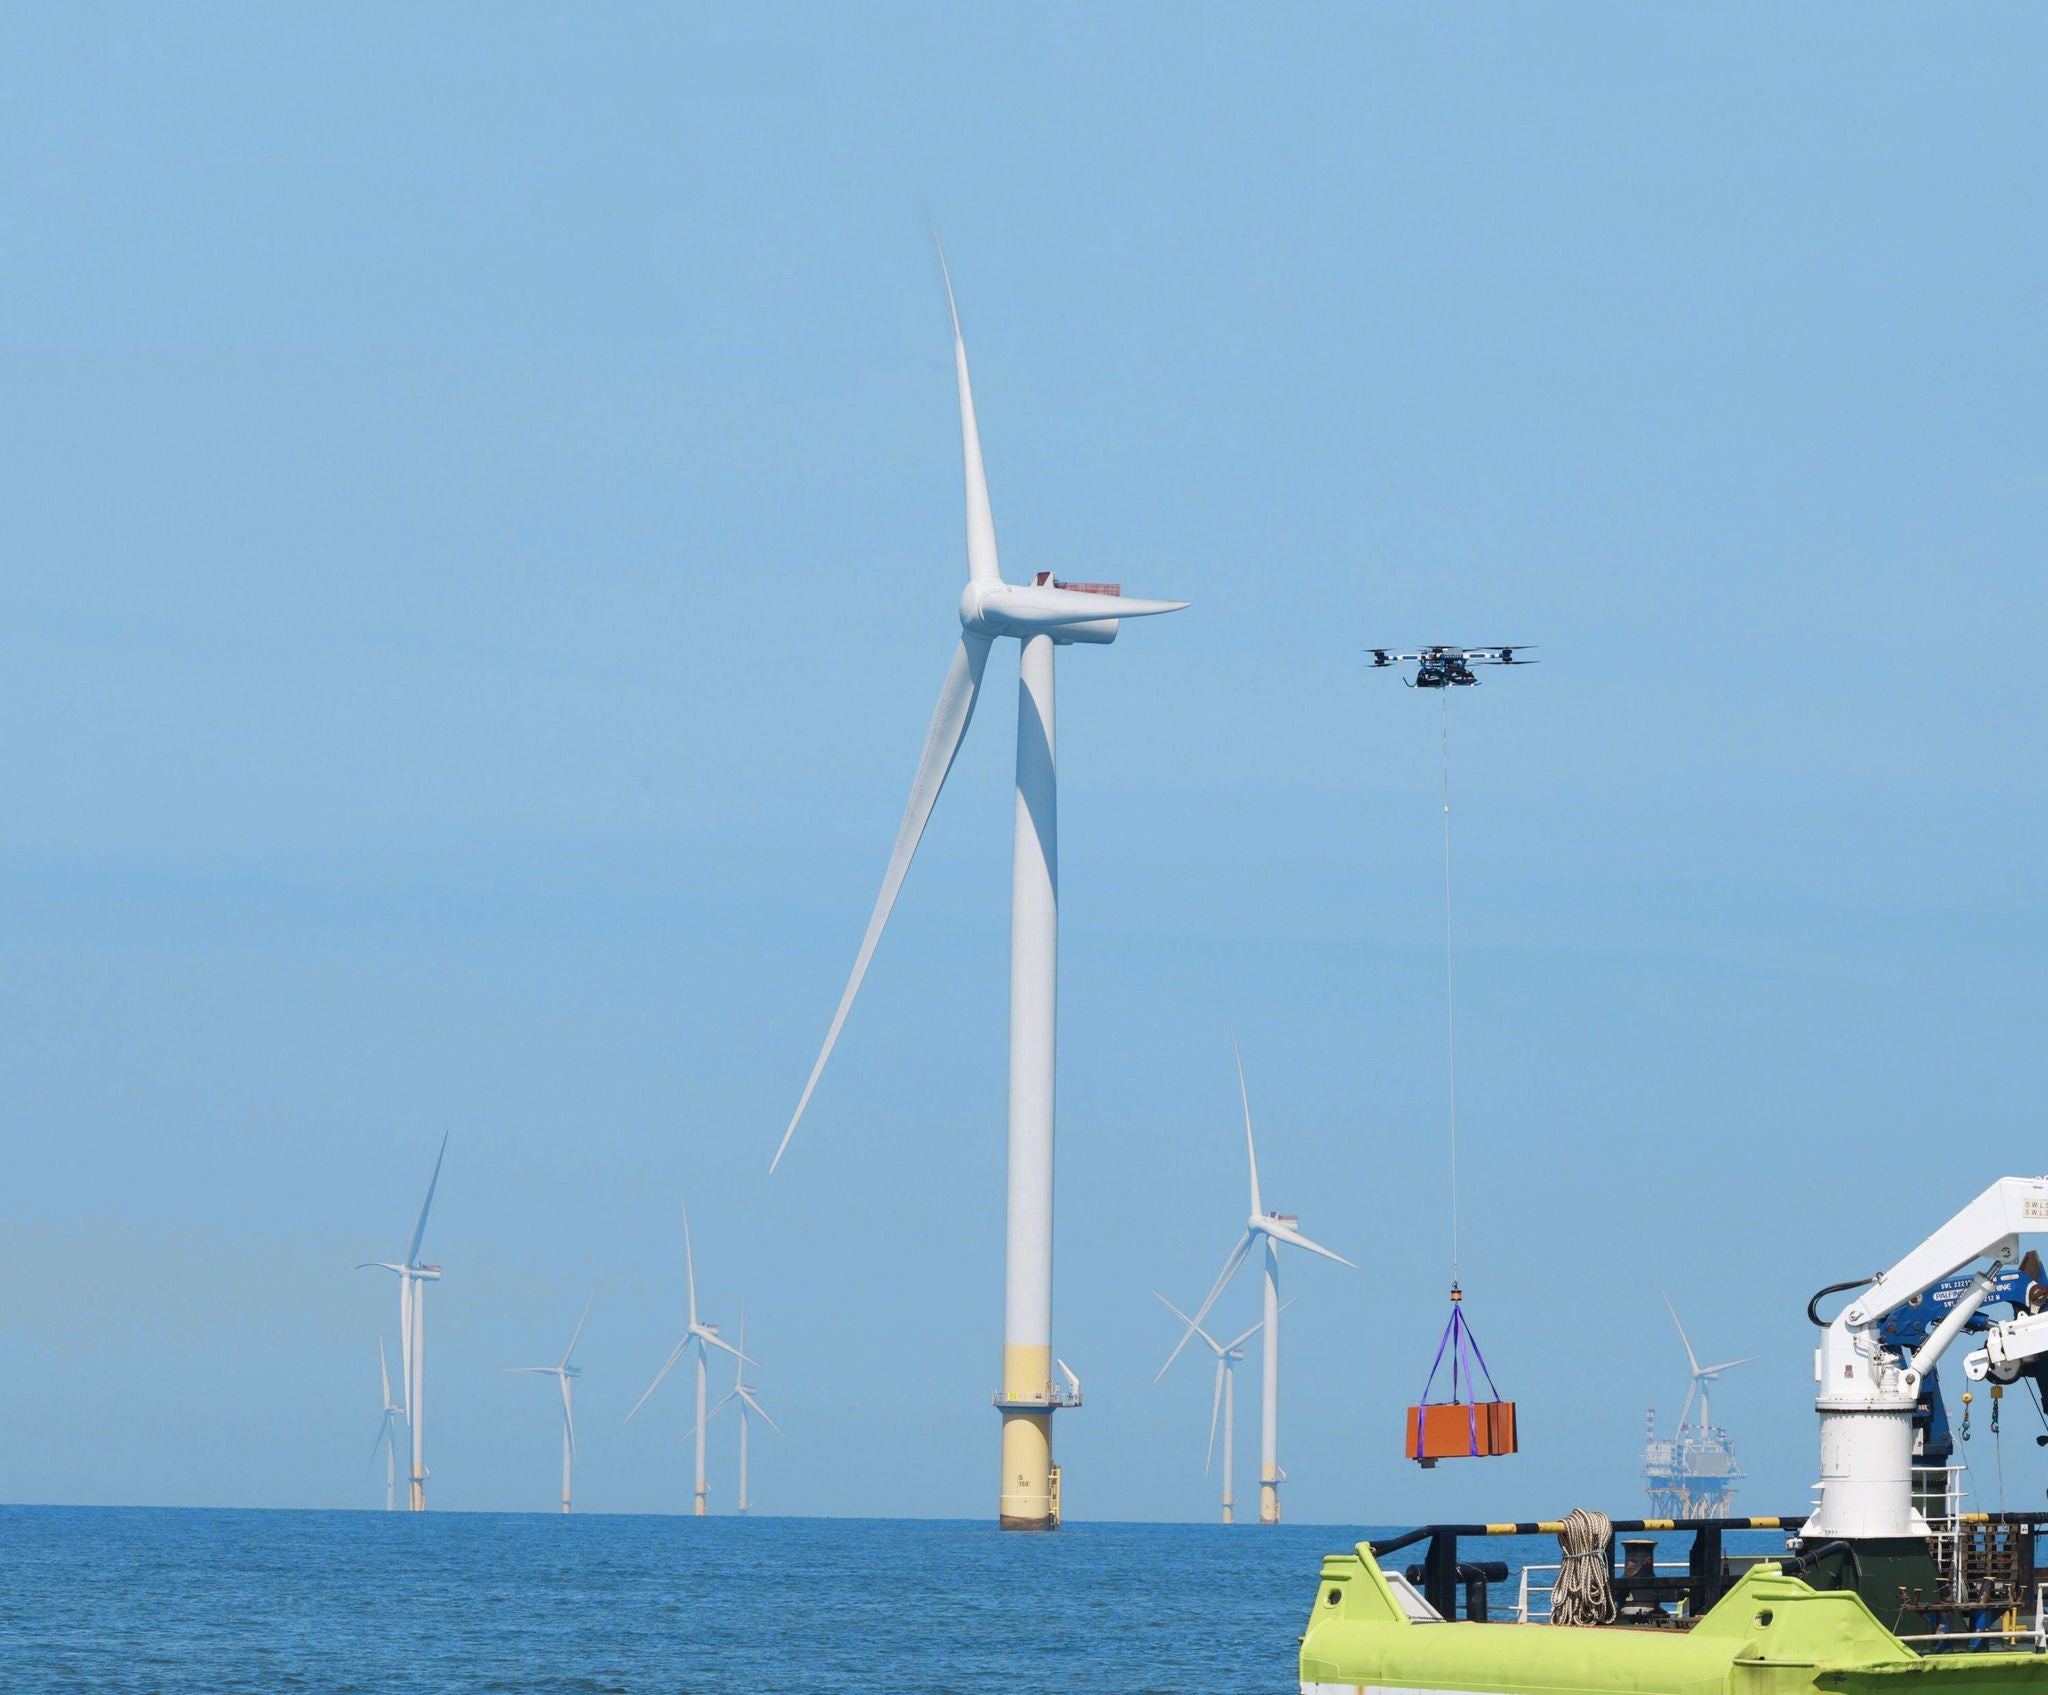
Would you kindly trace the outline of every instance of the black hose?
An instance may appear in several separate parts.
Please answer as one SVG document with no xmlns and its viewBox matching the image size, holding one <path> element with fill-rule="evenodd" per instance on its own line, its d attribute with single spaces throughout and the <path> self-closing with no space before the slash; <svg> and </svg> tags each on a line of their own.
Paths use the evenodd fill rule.
<svg viewBox="0 0 2048 1695">
<path fill-rule="evenodd" d="M 1816 1292 L 1808 1303 L 1807 1314 L 1809 1321 L 1817 1327 L 1826 1328 L 1829 1322 L 1820 1318 L 1817 1311 L 1819 1301 L 1831 1294 L 1862 1288 L 1876 1281 L 1875 1276 L 1829 1285 Z"/>
<path fill-rule="evenodd" d="M 1846 1555 L 1855 1572 L 1856 1588 L 1860 1591 L 1863 1579 L 1859 1556 L 1849 1541 L 1836 1540 L 1804 1553 L 1782 1568 L 1787 1575 L 1798 1575 L 1812 1569 L 1822 1561 L 1836 1555 Z"/>
</svg>

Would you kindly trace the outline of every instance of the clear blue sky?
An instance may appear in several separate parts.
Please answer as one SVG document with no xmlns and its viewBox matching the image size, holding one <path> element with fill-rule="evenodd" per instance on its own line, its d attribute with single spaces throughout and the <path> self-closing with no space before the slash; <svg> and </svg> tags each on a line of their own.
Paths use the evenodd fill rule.
<svg viewBox="0 0 2048 1695">
<path fill-rule="evenodd" d="M 1059 1435 L 1075 1515 L 1206 1518 L 1204 1371 L 1149 1381 L 1173 1334 L 1151 1291 L 1198 1299 L 1244 1212 L 1228 1032 L 1244 1043 L 1272 1200 L 1364 1268 L 1294 1267 L 1284 1447 L 1292 1517 L 1356 1522 L 1634 1506 L 1644 1406 L 1675 1410 L 1684 1378 L 1660 1283 L 1714 1356 L 1758 1352 L 1721 1395 L 1761 1511 L 1803 1501 L 1814 1469 L 1806 1294 L 1891 1260 L 1996 1174 L 2037 1168 L 2043 943 L 2044 132 L 2039 11 L 1872 6 L 713 9 L 13 7 L 0 20 L 0 819 L 1 1499 L 362 1506 L 390 1279 L 348 1269 L 401 1246 L 442 1130 L 454 1133 L 433 1228 L 431 1450 L 442 1507 L 546 1507 L 557 1450 L 546 1386 L 495 1369 L 552 1358 L 593 1282 L 578 1498 L 593 1509 L 684 1508 L 683 1396 L 619 1425 L 681 1322 L 680 1200 L 692 1201 L 708 1306 L 729 1325 L 744 1294 L 762 1395 L 788 1433 L 755 1446 L 761 1510 L 988 1515 L 995 1476 L 1013 647 L 993 680 L 857 1013 L 782 1174 L 764 1175 L 865 922 L 952 641 L 965 550 L 949 343 L 926 209 L 945 235 L 971 346 L 1004 561 L 1195 603 L 1062 665 L 1064 961 L 1056 1343 L 1089 1392 Z M 1454 700 L 1467 1287 L 1497 1376 L 1523 1404 L 1524 1458 L 1419 1475 L 1397 1449 L 1442 1319 L 1446 1264 L 1436 702 L 1363 669 L 1366 644 L 1535 641 L 1547 663 Z M 2013 1505 L 2044 1481 L 2026 1429 L 2006 1444 Z"/>
</svg>

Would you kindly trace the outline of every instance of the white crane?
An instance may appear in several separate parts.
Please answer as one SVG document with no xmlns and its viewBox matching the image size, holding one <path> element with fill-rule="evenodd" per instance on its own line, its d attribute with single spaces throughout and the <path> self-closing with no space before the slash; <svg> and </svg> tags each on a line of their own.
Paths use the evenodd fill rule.
<svg viewBox="0 0 2048 1695">
<path fill-rule="evenodd" d="M 1928 1524 L 1913 1502 L 1914 1411 L 1925 1377 L 1997 1287 L 2000 1271 L 2020 1263 L 2019 1236 L 2048 1233 L 2048 1178 L 2004 1177 L 1993 1184 L 1940 1229 L 1880 1276 L 1826 1325 L 1815 1358 L 1821 1458 L 1820 1502 L 1802 1532 L 1807 1539 L 1898 1538 L 1927 1535 Z M 1964 1374 L 1973 1381 L 2012 1382 L 2026 1361 L 2048 1352 L 2048 1312 L 2025 1312 L 1988 1326 L 1983 1345 L 1964 1357 Z M 1886 1316 L 1981 1260 L 1990 1264 L 1975 1271 L 1942 1320 L 1909 1357 L 1883 1341 L 1879 1329 Z"/>
<path fill-rule="evenodd" d="M 571 1387 L 573 1380 L 582 1374 L 570 1363 L 594 1298 L 594 1288 L 577 1322 L 561 1360 L 554 1366 L 510 1368 L 500 1368 L 509 1374 L 537 1374 L 554 1376 L 558 1381 L 562 1405 L 563 1426 L 561 1511 L 564 1515 L 571 1512 L 572 1490 L 572 1466 L 575 1450 L 575 1437 Z"/>
<path fill-rule="evenodd" d="M 1280 1300 L 1278 1246 L 1286 1243 L 1355 1269 L 1353 1263 L 1299 1233 L 1297 1216 L 1267 1211 L 1263 1205 L 1257 1167 L 1252 1121 L 1241 1056 L 1233 1040 L 1245 1125 L 1249 1171 L 1250 1214 L 1242 1236 L 1159 1374 L 1163 1376 L 1257 1244 L 1263 1248 L 1264 1284 L 1260 1523 L 1280 1523 L 1279 1487 L 1285 1476 L 1277 1459 Z"/>
<path fill-rule="evenodd" d="M 441 1278 L 441 1266 L 422 1263 L 419 1256 L 425 1229 L 449 1139 L 445 1133 L 420 1213 L 404 1256 L 401 1262 L 365 1262 L 356 1269 L 388 1269 L 399 1278 L 400 1322 L 405 1415 L 411 1438 L 408 1511 L 425 1511 L 425 1485 L 428 1474 L 424 1459 L 424 1301 L 426 1283 Z"/>
<path fill-rule="evenodd" d="M 1211 1349 L 1217 1359 L 1205 1470 L 1205 1477 L 1213 1467 L 1219 1407 L 1221 1411 L 1224 1451 L 1221 1507 L 1223 1524 L 1234 1523 L 1234 1368 L 1244 1357 L 1242 1345 L 1263 1327 L 1263 1318 L 1227 1343 L 1221 1343 L 1157 1290 L 1154 1295 Z M 1171 1357 L 1155 1379 L 1161 1378 L 1172 1361 Z"/>
<path fill-rule="evenodd" d="M 957 605 L 962 634 L 928 730 L 913 786 L 878 896 L 840 1002 L 771 1168 L 778 1164 L 808 1104 L 850 1011 L 932 811 L 971 720 L 989 653 L 996 638 L 1013 637 L 1021 644 L 1015 783 L 1009 1038 L 1008 1181 L 1003 1377 L 995 1402 L 1003 1415 L 999 1522 L 1008 1529 L 1056 1528 L 1050 1414 L 1075 1400 L 1054 1387 L 1051 1333 L 1057 923 L 1057 789 L 1055 771 L 1054 654 L 1059 645 L 1114 642 L 1122 619 L 1178 611 L 1185 602 L 1124 598 L 1118 585 L 1057 583 L 1044 571 L 1023 586 L 1004 582 L 1000 572 L 988 489 L 957 307 L 940 253 L 952 322 L 965 477 L 968 580 Z"/>
<path fill-rule="evenodd" d="M 694 1277 L 694 1261 L 687 1207 L 683 1207 L 688 1295 L 688 1318 L 685 1331 L 659 1372 L 625 1418 L 629 1423 L 674 1366 L 694 1347 L 696 1373 L 695 1461 L 694 1516 L 706 1516 L 708 1509 L 705 1440 L 707 1413 L 706 1361 L 709 1348 L 718 1348 L 749 1364 L 754 1363 L 719 1335 L 717 1325 L 700 1320 Z"/>
</svg>

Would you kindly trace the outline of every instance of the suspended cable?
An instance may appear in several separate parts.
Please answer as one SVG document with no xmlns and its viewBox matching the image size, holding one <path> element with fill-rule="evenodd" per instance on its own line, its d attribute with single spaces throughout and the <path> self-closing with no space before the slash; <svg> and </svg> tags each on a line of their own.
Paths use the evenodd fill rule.
<svg viewBox="0 0 2048 1695">
<path fill-rule="evenodd" d="M 1444 912 L 1447 1036 L 1447 1092 L 1449 1131 L 1449 1180 L 1454 1291 L 1458 1287 L 1460 1266 L 1457 1124 L 1455 1070 L 1455 1011 L 1452 900 L 1451 823 L 1449 777 L 1448 724 L 1448 689 L 1440 696 L 1442 728 L 1442 801 L 1444 856 Z"/>
<path fill-rule="evenodd" d="M 1407 654 L 1371 648 L 1376 670 L 1412 660 L 1419 664 L 1411 686 L 1440 692 L 1441 807 L 1443 842 L 1443 906 L 1448 1203 L 1451 1253 L 1450 1315 L 1420 1401 L 1408 1408 L 1407 1456 L 1428 1468 L 1442 1458 L 1496 1456 L 1517 1451 L 1516 1404 L 1500 1398 L 1464 1316 L 1456 1072 L 1455 938 L 1448 700 L 1450 689 L 1477 685 L 1474 666 L 1526 664 L 1513 647 L 1473 648 L 1434 646 Z M 1431 1401 L 1435 1378 L 1448 1350 L 1451 1361 L 1451 1401 Z M 1478 1367 L 1476 1375 L 1466 1363 L 1467 1350 Z M 1482 1376 L 1489 1399 L 1478 1399 Z"/>
</svg>

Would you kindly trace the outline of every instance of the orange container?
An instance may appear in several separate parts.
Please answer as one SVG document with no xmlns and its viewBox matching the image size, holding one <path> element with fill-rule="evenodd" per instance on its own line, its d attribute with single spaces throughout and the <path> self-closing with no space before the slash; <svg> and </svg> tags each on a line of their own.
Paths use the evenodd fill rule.
<svg viewBox="0 0 2048 1695">
<path fill-rule="evenodd" d="M 1447 1458 L 1501 1456 L 1517 1452 L 1516 1403 L 1500 1400 L 1483 1403 L 1434 1403 L 1408 1407 L 1406 1457 L 1428 1463 Z"/>
</svg>

